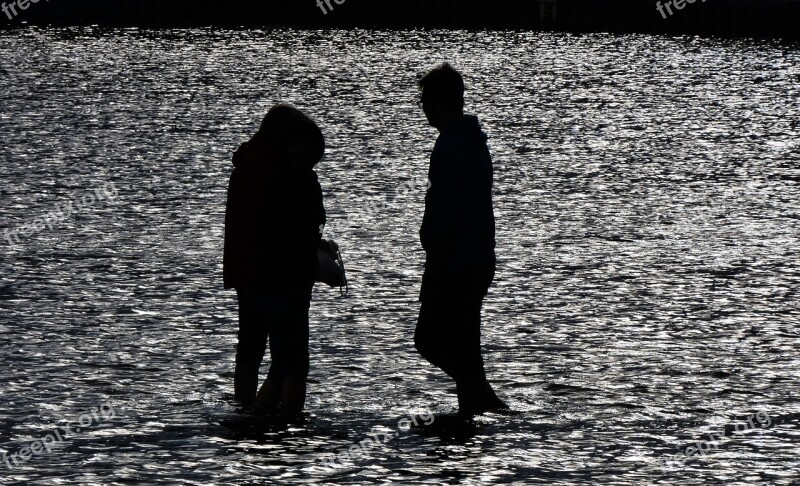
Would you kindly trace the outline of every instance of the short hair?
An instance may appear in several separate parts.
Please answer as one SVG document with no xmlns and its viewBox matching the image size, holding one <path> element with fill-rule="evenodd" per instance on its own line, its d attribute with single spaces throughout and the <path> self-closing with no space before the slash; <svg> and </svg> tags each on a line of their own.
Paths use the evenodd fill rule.
<svg viewBox="0 0 800 486">
<path fill-rule="evenodd" d="M 462 110 L 464 106 L 464 95 L 465 87 L 462 75 L 448 63 L 445 63 L 433 69 L 421 78 L 418 82 L 419 87 L 423 92 L 424 99 L 434 99 L 440 104 L 446 108 L 456 110 Z"/>
</svg>

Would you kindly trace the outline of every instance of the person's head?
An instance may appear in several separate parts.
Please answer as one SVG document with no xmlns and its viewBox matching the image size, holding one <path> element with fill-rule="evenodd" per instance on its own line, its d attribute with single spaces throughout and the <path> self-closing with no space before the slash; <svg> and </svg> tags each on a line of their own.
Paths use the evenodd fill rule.
<svg viewBox="0 0 800 486">
<path fill-rule="evenodd" d="M 319 128 L 311 119 L 306 117 L 294 123 L 289 132 L 286 142 L 286 160 L 295 167 L 312 169 L 324 156 L 325 145 L 324 138 Z"/>
<path fill-rule="evenodd" d="M 278 104 L 270 109 L 264 118 L 254 140 L 265 144 L 275 150 L 278 156 L 285 159 L 291 165 L 304 168 L 312 168 L 324 157 L 325 145 L 323 134 L 315 122 L 301 111 L 289 104 Z"/>
<path fill-rule="evenodd" d="M 421 91 L 420 103 L 430 125 L 440 129 L 446 123 L 463 115 L 465 86 L 461 74 L 448 63 L 444 63 L 430 71 L 419 80 L 418 84 Z"/>
</svg>

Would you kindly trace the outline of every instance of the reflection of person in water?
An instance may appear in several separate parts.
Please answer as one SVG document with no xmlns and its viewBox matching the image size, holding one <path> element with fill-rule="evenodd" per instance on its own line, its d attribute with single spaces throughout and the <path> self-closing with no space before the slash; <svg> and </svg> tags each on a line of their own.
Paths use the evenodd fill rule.
<svg viewBox="0 0 800 486">
<path fill-rule="evenodd" d="M 421 308 L 415 335 L 416 348 L 424 358 L 447 373 L 456 382 L 460 414 L 469 415 L 507 407 L 497 396 L 486 378 L 480 346 L 481 306 L 495 273 L 495 223 L 492 204 L 492 163 L 485 136 L 476 116 L 464 116 L 464 84 L 461 75 L 447 63 L 424 76 L 418 83 L 422 91 L 420 104 L 430 124 L 440 132 L 432 153 L 429 171 L 430 187 L 425 198 L 425 212 L 420 233 L 421 243 L 427 254 L 420 298 Z"/>
<path fill-rule="evenodd" d="M 246 405 L 255 404 L 256 412 L 277 412 L 290 416 L 301 412 L 305 403 L 306 380 L 309 369 L 308 339 L 311 292 L 318 269 L 318 249 L 325 218 L 321 189 L 313 168 L 324 154 L 324 139 L 318 126 L 300 111 L 288 105 L 277 105 L 268 112 L 255 136 L 237 150 L 233 158 L 234 168 L 229 184 L 225 226 L 224 286 L 237 289 L 239 304 L 239 326 L 234 383 L 236 398 Z M 268 340 L 270 349 L 271 363 L 268 375 L 258 394 L 258 373 Z"/>
</svg>

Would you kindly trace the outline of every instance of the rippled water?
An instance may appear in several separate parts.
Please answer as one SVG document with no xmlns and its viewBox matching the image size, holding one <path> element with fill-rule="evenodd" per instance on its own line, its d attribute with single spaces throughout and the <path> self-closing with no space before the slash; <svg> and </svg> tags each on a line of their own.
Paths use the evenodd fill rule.
<svg viewBox="0 0 800 486">
<path fill-rule="evenodd" d="M 153 31 L 31 30 L 0 33 L 0 181 L 0 233 L 31 223 L 73 200 L 73 214 L 22 236 L 13 248 L 3 235 L 0 281 L 1 449 L 10 455 L 103 404 L 115 411 L 12 469 L 0 462 L 0 483 L 241 484 L 252 482 L 334 482 L 612 484 L 800 484 L 800 337 L 800 220 L 800 51 L 778 44 L 659 37 L 476 32 Z M 341 243 L 352 283 L 348 297 L 317 287 L 312 305 L 312 364 L 307 423 L 287 428 L 264 427 L 238 417 L 231 393 L 236 320 L 235 295 L 222 289 L 221 266 L 224 205 L 231 152 L 254 131 L 267 108 L 278 100 L 295 103 L 321 122 L 330 148 L 319 169 L 329 215 L 328 235 Z M 417 75 L 442 60 L 451 60 L 466 73 L 470 111 L 482 116 L 494 155 L 499 270 L 484 309 L 484 346 L 489 376 L 518 415 L 489 415 L 459 426 L 450 417 L 457 407 L 452 384 L 415 354 L 412 342 L 423 257 L 416 234 L 422 217 L 427 158 L 436 135 L 415 105 Z M 315 461 L 368 438 L 371 431 L 396 432 L 398 419 L 429 410 L 438 418 L 371 450 L 369 455 L 328 468 Z M 729 436 L 709 453 L 662 468 L 654 460 L 708 440 L 713 430 L 726 430 Z M 753 413 L 769 420 L 742 426 Z"/>
</svg>

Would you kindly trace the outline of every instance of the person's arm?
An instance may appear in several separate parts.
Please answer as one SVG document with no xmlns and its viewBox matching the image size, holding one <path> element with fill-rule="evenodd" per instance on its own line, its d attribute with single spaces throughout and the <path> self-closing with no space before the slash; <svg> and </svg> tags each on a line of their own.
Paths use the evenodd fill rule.
<svg viewBox="0 0 800 486">
<path fill-rule="evenodd" d="M 224 227 L 223 268 L 223 284 L 226 289 L 233 288 L 238 285 L 238 271 L 241 266 L 240 258 L 241 253 L 238 249 L 238 245 L 241 237 L 239 229 L 241 225 L 239 216 L 241 211 L 238 201 L 238 174 L 236 169 L 234 169 L 229 180 L 226 203 L 226 209 Z"/>
<path fill-rule="evenodd" d="M 444 145 L 436 148 L 432 156 L 430 174 L 431 185 L 426 195 L 426 203 L 424 227 L 423 244 L 428 255 L 432 255 L 440 257 L 445 256 L 452 251 L 459 242 L 460 226 L 464 221 L 464 200 L 466 196 L 464 192 L 465 171 L 466 169 L 462 155 L 452 147 Z"/>
<path fill-rule="evenodd" d="M 322 229 L 326 222 L 326 215 L 323 202 L 323 192 L 317 179 L 314 175 L 307 183 L 307 188 L 302 193 L 305 200 L 299 205 L 305 209 L 296 227 L 297 235 L 296 243 L 298 252 L 298 257 L 302 263 L 301 271 L 305 285 L 312 286 L 316 278 L 318 263 L 317 255 L 322 237 Z"/>
<path fill-rule="evenodd" d="M 326 213 L 324 206 L 323 195 L 321 187 L 317 179 L 315 177 L 312 187 L 312 201 L 313 201 L 311 213 L 310 223 L 308 227 L 309 234 L 309 238 L 313 241 L 315 250 L 318 248 L 321 240 L 324 227 L 327 222 Z"/>
</svg>

